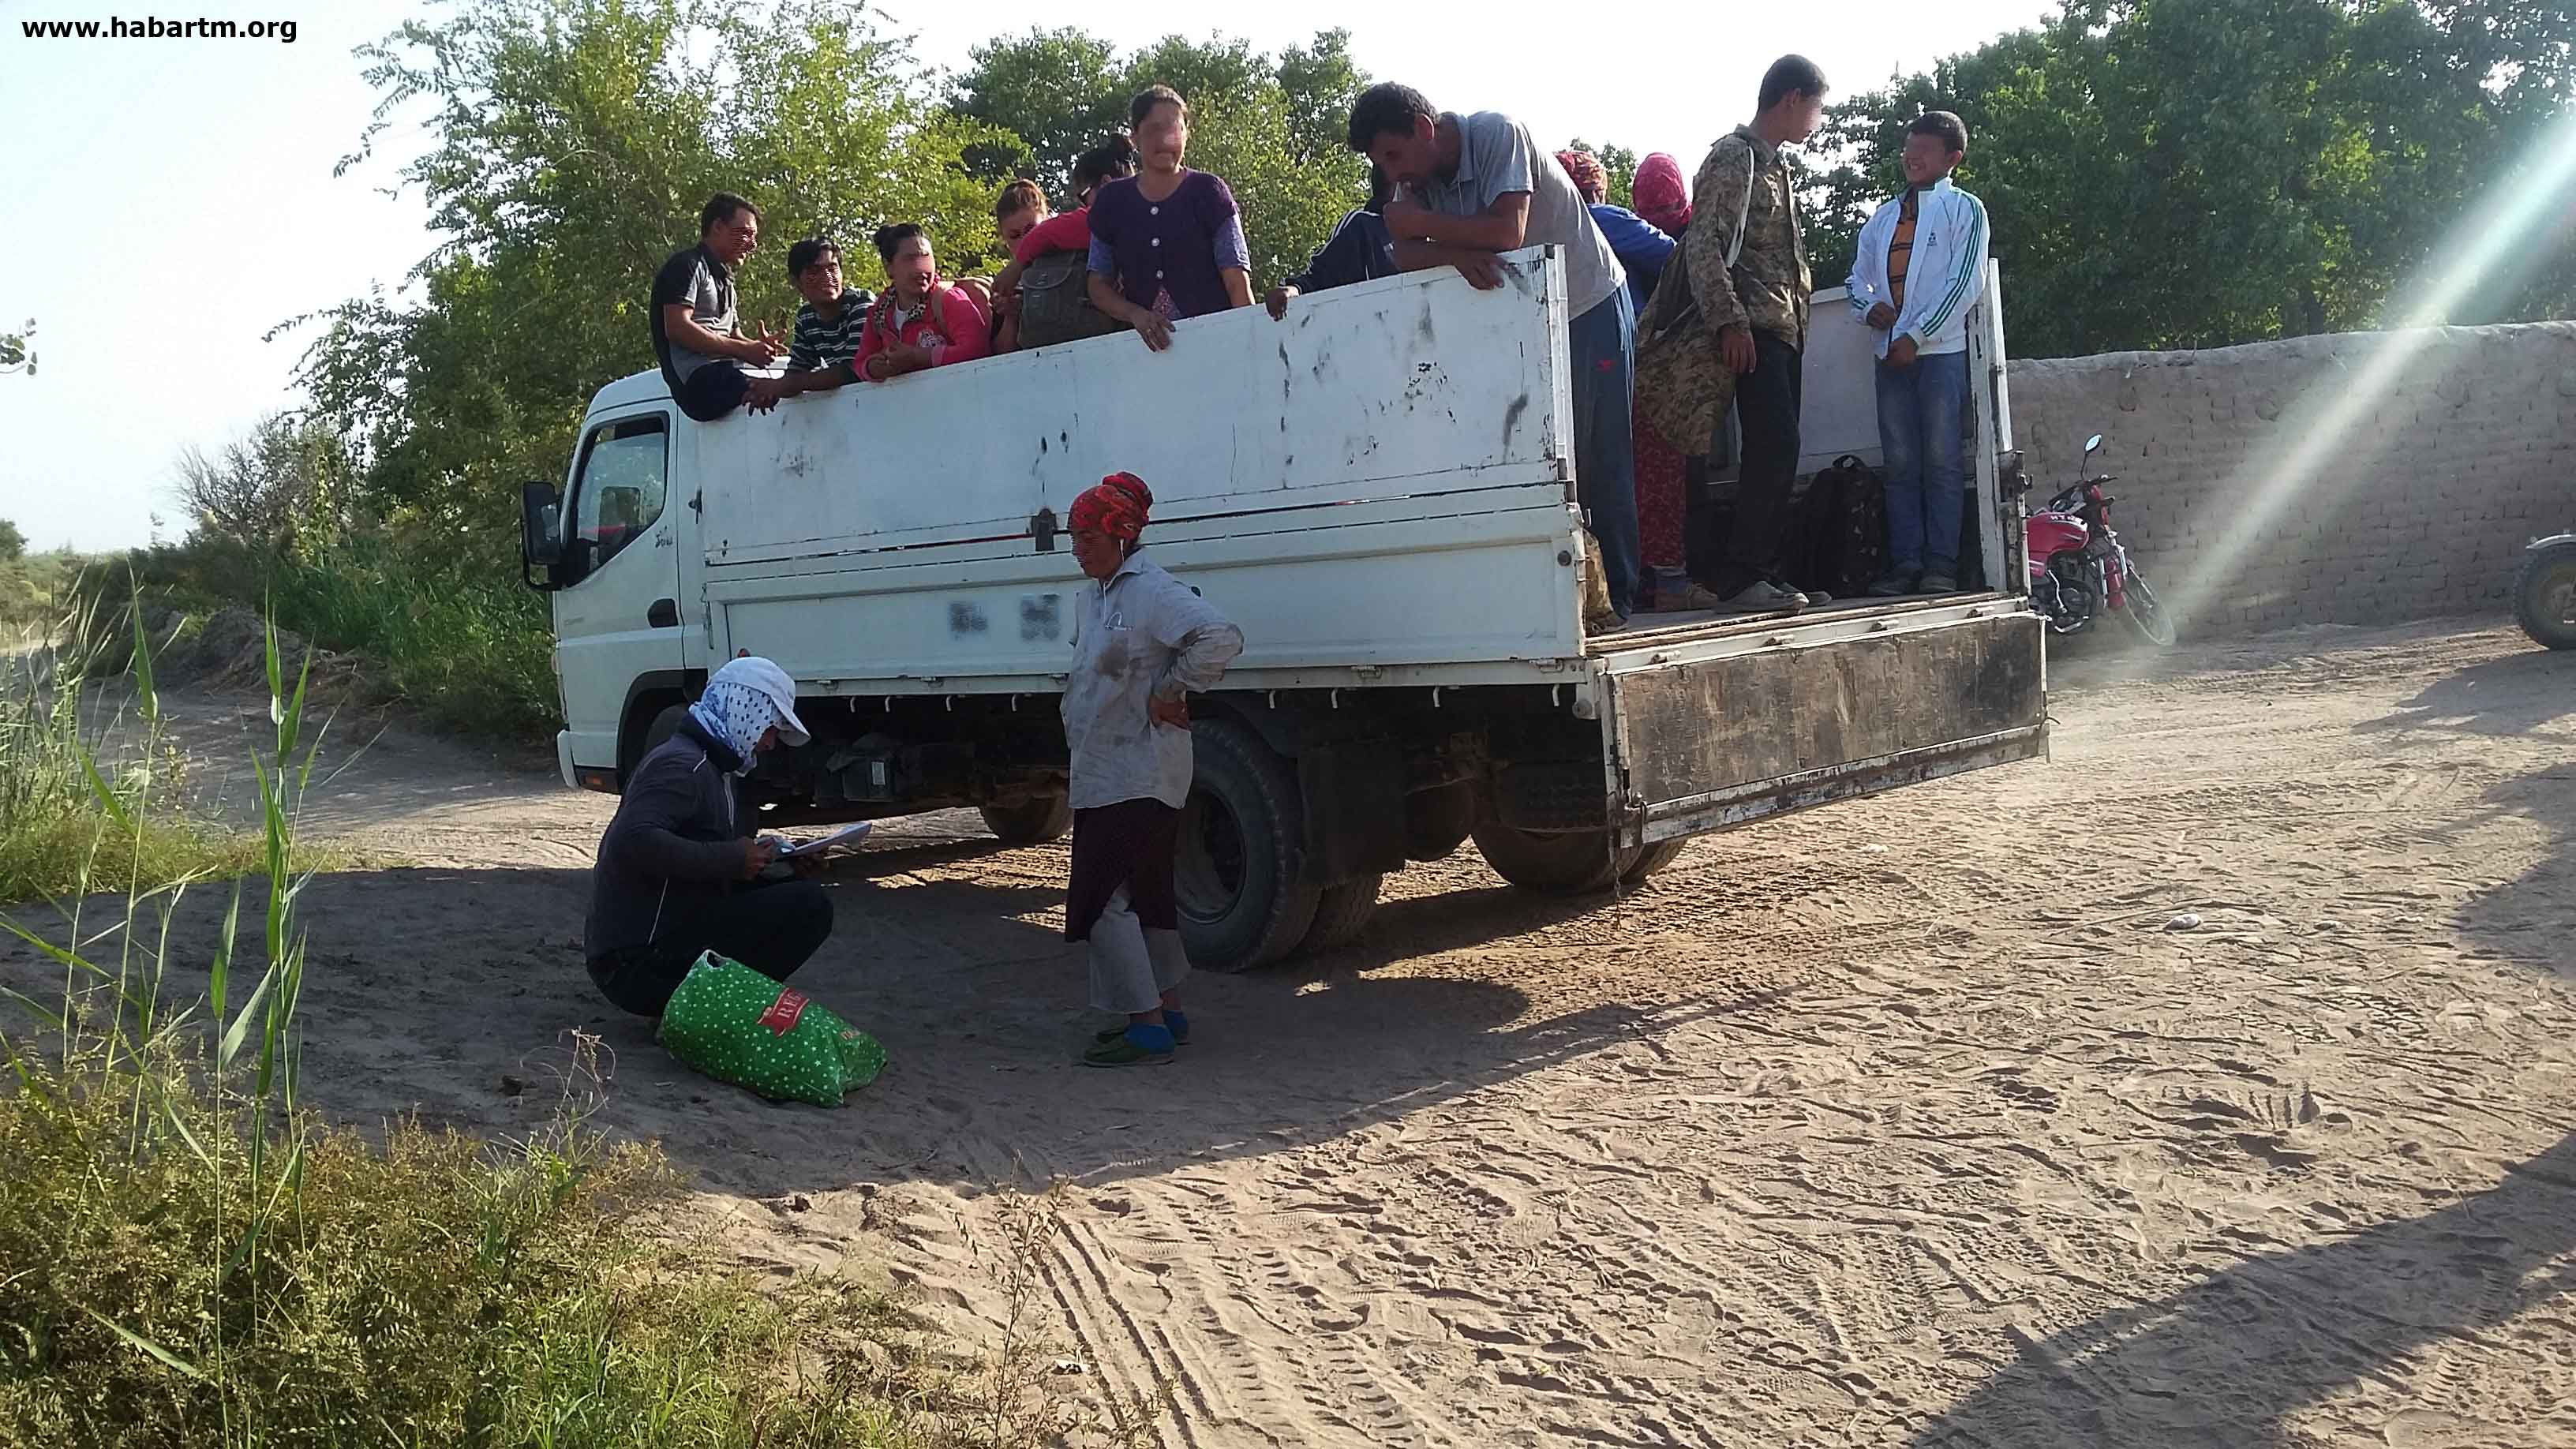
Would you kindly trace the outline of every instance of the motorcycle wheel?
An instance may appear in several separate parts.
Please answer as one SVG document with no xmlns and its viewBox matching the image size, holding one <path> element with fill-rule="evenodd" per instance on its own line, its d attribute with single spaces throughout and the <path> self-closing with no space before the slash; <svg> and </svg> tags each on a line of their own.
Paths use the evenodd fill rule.
<svg viewBox="0 0 2576 1449">
<path fill-rule="evenodd" d="M 2132 567 L 2125 582 L 2125 607 L 2120 611 L 2138 635 L 2146 642 L 2158 648 L 2170 648 L 2176 643 L 2177 631 L 2172 615 L 2166 610 L 2142 576 Z"/>
<path fill-rule="evenodd" d="M 2513 589 L 2517 623 L 2533 640 L 2551 649 L 2576 648 L 2576 536 L 2525 551 Z"/>
</svg>

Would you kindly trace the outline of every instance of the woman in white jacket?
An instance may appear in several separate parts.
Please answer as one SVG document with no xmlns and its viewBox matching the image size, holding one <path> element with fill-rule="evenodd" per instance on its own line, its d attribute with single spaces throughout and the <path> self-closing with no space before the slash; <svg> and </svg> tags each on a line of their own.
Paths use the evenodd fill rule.
<svg viewBox="0 0 2576 1449">
<path fill-rule="evenodd" d="M 1916 119 L 1908 129 L 1902 160 L 1908 188 L 1879 208 L 1861 232 L 1847 290 L 1856 315 L 1878 332 L 1876 386 L 1888 509 L 1889 570 L 1869 589 L 1875 597 L 1956 590 L 1965 480 L 1963 421 L 1967 395 L 1967 329 L 1984 281 L 1988 225 L 1981 201 L 1952 184 L 1949 173 L 1965 158 L 1965 125 L 1950 112 L 1932 111 Z"/>
<path fill-rule="evenodd" d="M 1143 555 L 1139 541 L 1153 497 L 1142 480 L 1122 471 L 1076 498 L 1068 517 L 1073 554 L 1092 586 L 1080 596 L 1074 654 L 1061 708 L 1070 752 L 1070 800 L 1075 818 L 1065 935 L 1089 946 L 1091 1004 L 1127 1020 L 1101 1033 L 1083 1060 L 1101 1068 L 1167 1062 L 1189 1031 L 1176 991 L 1189 966 L 1178 932 L 1175 868 L 1180 813 L 1192 784 L 1193 760 L 1186 697 L 1213 686 L 1244 645 L 1241 631 L 1192 590 Z"/>
</svg>

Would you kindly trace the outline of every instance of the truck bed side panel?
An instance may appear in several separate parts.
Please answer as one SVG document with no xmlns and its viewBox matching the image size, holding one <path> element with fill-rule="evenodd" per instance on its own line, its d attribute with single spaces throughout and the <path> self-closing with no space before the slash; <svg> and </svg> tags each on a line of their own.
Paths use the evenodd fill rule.
<svg viewBox="0 0 2576 1449">
<path fill-rule="evenodd" d="M 1617 750 L 1633 819 L 1647 841 L 1716 828 L 1764 815 L 2038 754 L 2045 744 L 2045 696 L 2039 620 L 2014 601 L 1990 600 L 1892 617 L 1861 618 L 1734 635 L 1699 646 L 1617 660 L 1610 668 Z"/>
</svg>

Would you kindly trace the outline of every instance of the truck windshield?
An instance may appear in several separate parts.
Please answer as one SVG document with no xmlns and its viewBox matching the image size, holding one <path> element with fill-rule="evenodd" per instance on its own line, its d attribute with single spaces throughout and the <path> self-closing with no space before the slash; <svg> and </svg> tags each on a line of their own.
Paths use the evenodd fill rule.
<svg viewBox="0 0 2576 1449">
<path fill-rule="evenodd" d="M 659 415 L 617 421 L 594 429 L 585 445 L 573 513 L 589 570 L 601 567 L 657 522 L 664 508 L 666 492 L 666 425 Z"/>
</svg>

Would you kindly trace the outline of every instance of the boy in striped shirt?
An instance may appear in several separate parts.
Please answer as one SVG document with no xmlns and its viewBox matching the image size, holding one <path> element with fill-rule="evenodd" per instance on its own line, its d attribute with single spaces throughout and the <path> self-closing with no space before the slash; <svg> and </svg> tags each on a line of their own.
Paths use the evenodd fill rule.
<svg viewBox="0 0 2576 1449">
<path fill-rule="evenodd" d="M 795 317 L 784 375 L 772 386 L 775 398 L 840 387 L 856 378 L 851 366 L 860 346 L 867 314 L 875 299 L 866 289 L 845 287 L 837 244 L 819 236 L 798 241 L 789 250 L 787 265 L 791 279 L 804 300 Z M 755 403 L 753 411 L 766 410 Z"/>
<path fill-rule="evenodd" d="M 1967 329 L 1982 288 L 1987 254 L 1987 219 L 1981 201 L 1953 185 L 1949 175 L 1964 158 L 1967 140 L 1965 125 L 1953 113 L 1931 110 L 1908 128 L 1902 159 L 1907 190 L 1878 208 L 1861 232 L 1848 285 L 1851 305 L 1864 323 L 1877 332 L 1876 393 L 1886 484 L 1890 569 L 1869 588 L 1875 597 L 1954 592 L 1957 587 L 1965 486 L 1964 420 L 1968 388 Z"/>
</svg>

